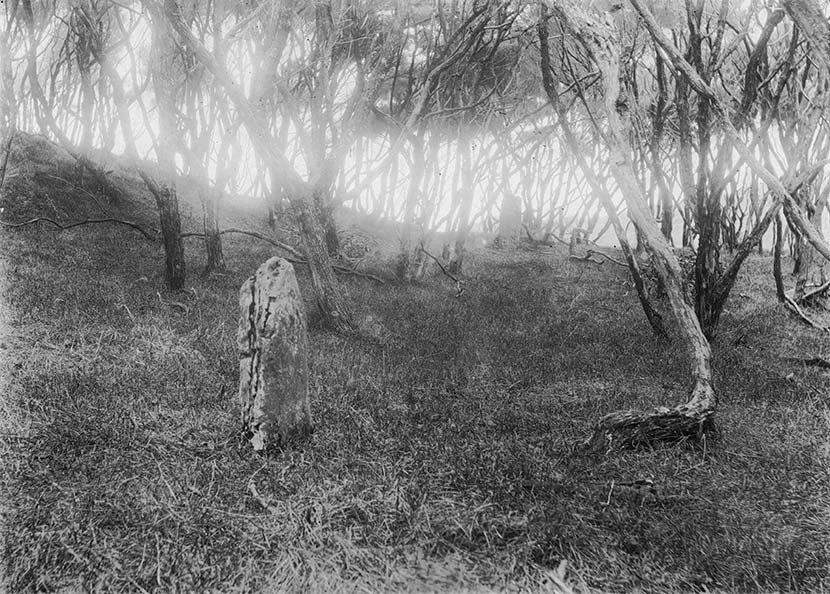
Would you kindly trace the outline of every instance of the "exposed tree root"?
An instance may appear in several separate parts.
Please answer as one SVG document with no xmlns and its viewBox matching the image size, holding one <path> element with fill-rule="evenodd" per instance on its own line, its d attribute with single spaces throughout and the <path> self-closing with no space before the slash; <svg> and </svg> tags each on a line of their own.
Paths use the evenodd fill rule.
<svg viewBox="0 0 830 594">
<path fill-rule="evenodd" d="M 672 408 L 660 407 L 651 412 L 642 412 L 633 410 L 619 411 L 607 415 L 600 420 L 594 428 L 593 433 L 584 445 L 591 451 L 597 453 L 605 453 L 615 448 L 626 449 L 652 446 L 661 443 L 675 443 L 686 440 L 697 441 L 706 433 L 714 430 L 714 419 L 715 411 L 712 387 L 703 385 L 696 388 L 692 398 L 688 403 Z"/>
</svg>

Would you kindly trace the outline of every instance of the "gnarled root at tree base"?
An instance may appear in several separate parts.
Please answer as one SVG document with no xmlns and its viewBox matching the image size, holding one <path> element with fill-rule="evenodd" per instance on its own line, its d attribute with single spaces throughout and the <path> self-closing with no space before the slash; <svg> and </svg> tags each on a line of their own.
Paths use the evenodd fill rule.
<svg viewBox="0 0 830 594">
<path fill-rule="evenodd" d="M 586 441 L 584 445 L 590 450 L 597 453 L 603 453 L 613 448 L 629 448 L 646 447 L 661 443 L 674 443 L 685 440 L 696 441 L 714 429 L 714 419 L 716 408 L 716 400 L 711 384 L 707 382 L 699 382 L 693 391 L 691 399 L 685 404 L 670 408 L 659 407 L 651 412 L 643 412 L 631 410 L 619 411 L 606 415 L 595 426 L 592 434 Z"/>
</svg>

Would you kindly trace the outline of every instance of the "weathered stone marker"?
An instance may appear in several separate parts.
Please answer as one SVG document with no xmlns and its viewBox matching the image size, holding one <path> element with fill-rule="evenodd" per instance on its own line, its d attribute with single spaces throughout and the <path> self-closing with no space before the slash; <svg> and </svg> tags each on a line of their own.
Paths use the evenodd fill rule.
<svg viewBox="0 0 830 594">
<path fill-rule="evenodd" d="M 283 446 L 289 439 L 306 437 L 312 430 L 308 390 L 308 345 L 306 325 L 300 293 L 292 265 L 282 258 L 273 257 L 260 266 L 254 275 L 242 284 L 239 301 L 241 312 L 237 341 L 240 354 L 239 398 L 242 410 L 243 425 L 256 451 Z"/>
</svg>

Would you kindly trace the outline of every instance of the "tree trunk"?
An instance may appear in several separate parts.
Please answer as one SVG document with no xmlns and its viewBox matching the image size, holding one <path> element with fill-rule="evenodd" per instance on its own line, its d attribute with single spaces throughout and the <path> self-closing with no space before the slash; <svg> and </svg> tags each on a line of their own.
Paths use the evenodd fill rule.
<svg viewBox="0 0 830 594">
<path fill-rule="evenodd" d="M 663 161 L 661 155 L 661 144 L 665 122 L 665 110 L 668 98 L 667 85 L 664 62 L 660 53 L 656 51 L 655 60 L 655 66 L 658 89 L 657 99 L 654 109 L 652 132 L 652 140 L 650 149 L 651 157 L 652 174 L 654 178 L 659 198 L 661 217 L 661 231 L 668 241 L 673 244 L 672 234 L 673 230 L 673 211 L 674 207 L 670 189 L 667 184 L 663 170 Z"/>
<path fill-rule="evenodd" d="M 776 289 L 776 295 L 779 302 L 786 303 L 786 293 L 782 275 L 781 260 L 783 241 L 783 226 L 780 215 L 776 215 L 775 220 L 775 239 L 773 255 L 773 273 Z"/>
<path fill-rule="evenodd" d="M 159 215 L 160 225 L 165 253 L 165 278 L 167 287 L 171 290 L 181 290 L 184 286 L 186 270 L 183 243 L 181 237 L 181 224 L 177 197 L 175 192 L 170 186 L 174 173 L 170 173 L 170 166 L 174 167 L 173 157 L 169 150 L 170 144 L 166 144 L 162 151 L 169 151 L 158 157 L 160 167 L 167 162 L 167 168 L 161 170 L 168 176 L 159 182 L 141 167 L 137 165 L 137 171 L 154 198 Z M 96 54 L 95 58 L 110 81 L 115 105 L 119 118 L 128 156 L 138 163 L 138 155 L 134 142 L 130 115 L 121 80 L 114 68 L 104 55 Z M 157 146 L 172 142 L 167 130 L 168 136 L 159 139 Z M 166 121 L 162 127 L 160 114 L 160 128 L 164 130 L 171 124 Z M 162 79 L 158 84 L 165 85 Z"/>
<path fill-rule="evenodd" d="M 312 194 L 316 191 L 308 187 L 306 195 L 291 195 L 291 203 L 296 213 L 303 250 L 309 263 L 318 308 L 321 313 L 325 325 L 337 331 L 355 334 L 358 330 L 354 313 L 349 306 L 349 302 L 342 288 L 335 278 L 325 240 L 325 232 L 319 218 L 315 212 L 316 205 L 319 201 Z"/>
<path fill-rule="evenodd" d="M 583 148 L 571 129 L 567 116 L 567 111 L 559 100 L 557 83 L 551 63 L 551 58 L 549 50 L 548 13 L 547 7 L 544 3 L 540 5 L 540 17 L 537 27 L 540 43 L 540 62 L 544 89 L 551 104 L 557 112 L 559 123 L 568 146 L 579 164 L 584 176 L 600 201 L 613 227 L 630 270 L 637 294 L 645 315 L 656 335 L 663 338 L 667 336 L 661 315 L 654 308 L 647 293 L 636 256 L 632 250 L 628 241 L 626 231 L 620 220 L 615 206 L 608 192 L 586 159 Z"/>
<path fill-rule="evenodd" d="M 202 202 L 204 215 L 203 222 L 205 237 L 206 259 L 206 272 L 224 272 L 226 269 L 218 220 L 218 208 L 222 193 L 221 189 L 217 188 L 206 187 L 203 190 Z"/>
<path fill-rule="evenodd" d="M 423 127 L 420 132 L 412 136 L 412 163 L 409 176 L 409 184 L 405 200 L 402 234 L 400 248 L 396 265 L 396 275 L 402 280 L 413 280 L 414 252 L 413 246 L 415 230 L 415 218 L 422 192 L 422 183 L 425 175 L 426 165 L 424 154 L 425 149 L 423 139 Z"/>
<path fill-rule="evenodd" d="M 785 9 L 809 41 L 813 53 L 810 57 L 818 62 L 823 73 L 825 87 L 822 94 L 824 101 L 830 100 L 827 87 L 828 82 L 827 78 L 830 74 L 830 25 L 824 15 L 823 6 L 814 0 L 781 0 Z"/>
<path fill-rule="evenodd" d="M 684 79 L 678 78 L 676 85 L 676 101 L 679 137 L 677 154 L 678 164 L 678 175 L 683 197 L 684 223 L 682 237 L 682 247 L 691 247 L 695 231 L 691 224 L 694 219 L 692 206 L 696 192 L 693 172 L 692 145 L 689 102 L 689 87 Z"/>
<path fill-rule="evenodd" d="M 181 225 L 177 198 L 175 189 L 161 181 L 152 188 L 151 192 L 154 196 L 159 214 L 160 225 L 165 252 L 165 278 L 168 289 L 174 291 L 183 289 L 185 281 L 186 273 L 183 245 L 181 237 Z"/>
<path fill-rule="evenodd" d="M 153 11 L 153 51 L 152 82 L 157 105 L 159 134 L 155 148 L 160 177 L 158 185 L 151 189 L 156 201 L 159 214 L 161 231 L 165 248 L 167 285 L 170 290 L 180 290 L 184 287 L 186 271 L 178 201 L 175 185 L 177 173 L 173 148 L 176 144 L 176 105 L 172 86 L 176 48 L 173 38 L 168 35 L 163 17 Z"/>
<path fill-rule="evenodd" d="M 452 274 L 458 276 L 462 271 L 466 242 L 469 232 L 469 222 L 473 199 L 473 186 L 474 178 L 472 166 L 471 145 L 470 138 L 467 133 L 462 132 L 458 140 L 461 157 L 461 186 L 456 189 L 461 194 L 460 198 L 459 213 L 457 221 L 455 243 L 452 259 L 449 264 L 448 271 Z"/>
<path fill-rule="evenodd" d="M 240 315 L 237 343 L 240 354 L 239 402 L 241 406 L 243 427 L 255 451 L 285 447 L 291 440 L 308 436 L 312 430 L 308 384 L 308 340 L 302 301 L 293 268 L 286 260 L 275 257 L 265 262 L 242 286 L 239 293 Z"/>
<path fill-rule="evenodd" d="M 664 287 L 681 336 L 691 355 L 691 372 L 693 383 L 690 398 L 685 404 L 671 408 L 660 408 L 650 413 L 623 411 L 607 415 L 598 423 L 588 444 L 593 450 L 601 450 L 618 445 L 630 447 L 668 441 L 697 438 L 712 425 L 717 402 L 713 381 L 711 349 L 694 312 L 684 298 L 684 275 L 670 246 L 649 210 L 643 190 L 637 181 L 628 147 L 630 125 L 628 105 L 632 99 L 620 91 L 619 53 L 609 35 L 603 35 L 601 30 L 576 30 L 582 41 L 591 49 L 600 73 L 605 93 L 605 112 L 610 132 L 606 135 L 612 172 L 628 207 L 629 216 L 645 238 L 656 271 Z M 585 28 L 588 24 L 583 21 L 579 24 Z M 571 27 L 577 21 L 569 19 Z"/>
</svg>

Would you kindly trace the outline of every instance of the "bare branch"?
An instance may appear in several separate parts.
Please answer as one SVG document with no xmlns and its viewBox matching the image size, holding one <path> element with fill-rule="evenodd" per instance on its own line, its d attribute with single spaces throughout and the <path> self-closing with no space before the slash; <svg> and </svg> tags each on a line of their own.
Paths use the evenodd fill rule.
<svg viewBox="0 0 830 594">
<path fill-rule="evenodd" d="M 0 221 L 0 225 L 7 228 L 19 228 L 39 222 L 47 222 L 62 230 L 67 230 L 76 227 L 91 224 L 108 223 L 112 223 L 125 225 L 137 230 L 149 241 L 157 240 L 147 231 L 135 223 L 128 221 L 114 218 L 92 219 L 85 220 L 68 224 L 63 224 L 46 217 L 38 217 L 24 222 L 12 223 Z M 154 228 L 153 233 L 158 233 Z"/>
<path fill-rule="evenodd" d="M 285 259 L 293 264 L 308 265 L 308 263 L 296 249 L 289 245 L 257 232 L 232 228 L 219 231 L 220 235 L 233 233 L 240 234 L 256 238 L 275 246 L 291 255 L 291 257 Z M 352 268 L 335 264 L 331 267 L 338 273 L 355 276 L 372 280 L 380 284 L 385 284 L 386 281 L 378 276 L 368 273 L 360 272 Z M 205 233 L 188 232 L 180 235 L 181 238 L 193 237 L 205 239 Z"/>
</svg>

